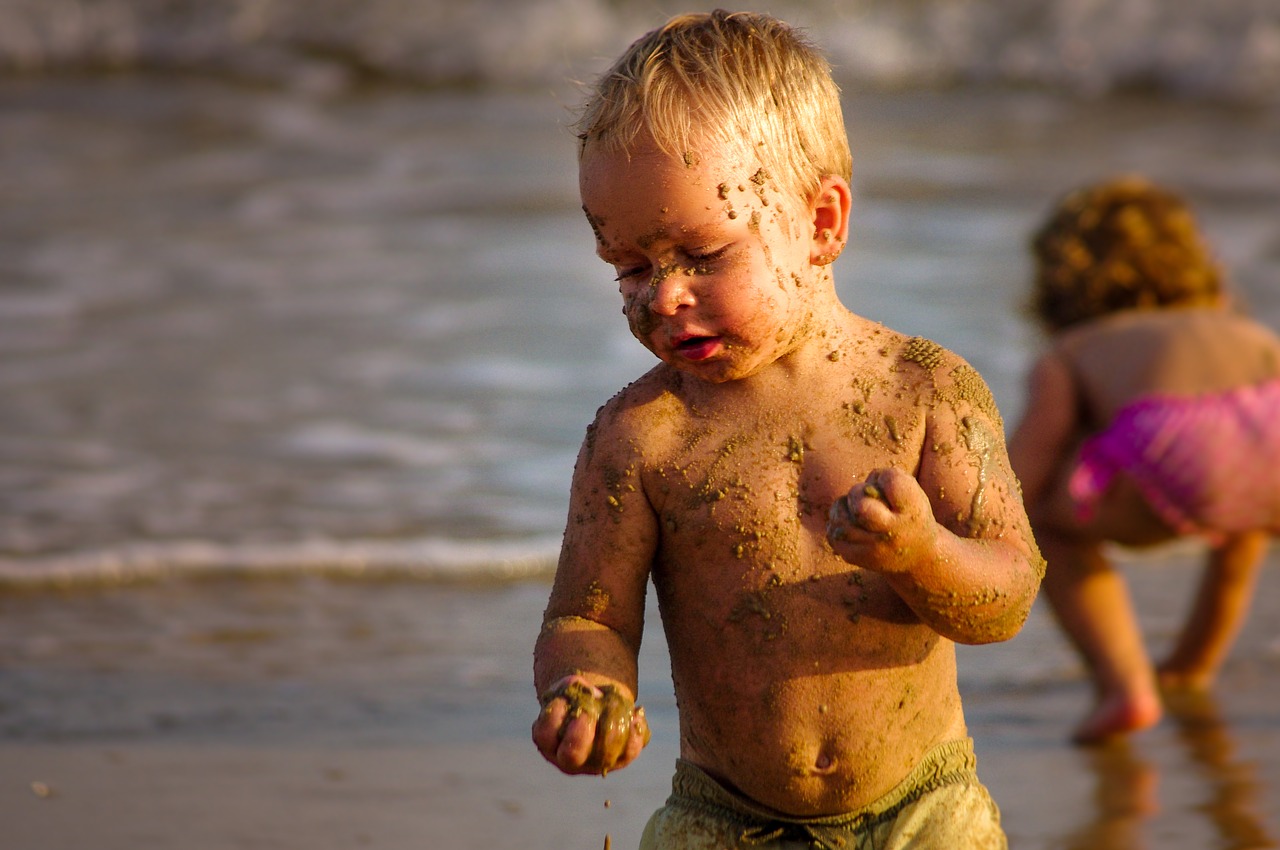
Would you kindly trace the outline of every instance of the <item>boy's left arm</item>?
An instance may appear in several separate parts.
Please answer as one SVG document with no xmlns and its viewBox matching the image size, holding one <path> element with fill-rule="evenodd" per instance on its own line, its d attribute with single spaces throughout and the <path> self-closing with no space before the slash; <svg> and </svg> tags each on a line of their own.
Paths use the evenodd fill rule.
<svg viewBox="0 0 1280 850">
<path fill-rule="evenodd" d="M 1006 640 L 1017 634 L 1030 610 L 1044 572 L 1044 562 L 1035 543 L 1016 480 L 1012 472 L 995 403 L 978 373 L 957 358 L 950 375 L 936 377 L 937 387 L 916 475 L 898 468 L 877 469 L 832 505 L 827 537 L 836 552 L 853 564 L 882 573 L 917 616 L 941 635 L 959 643 L 976 644 Z"/>
</svg>

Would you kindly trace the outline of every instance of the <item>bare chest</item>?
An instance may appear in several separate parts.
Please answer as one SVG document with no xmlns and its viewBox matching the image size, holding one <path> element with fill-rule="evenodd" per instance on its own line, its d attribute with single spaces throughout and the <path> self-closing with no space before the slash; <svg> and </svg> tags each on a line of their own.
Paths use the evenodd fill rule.
<svg viewBox="0 0 1280 850">
<path fill-rule="evenodd" d="M 816 581 L 825 575 L 850 569 L 826 545 L 826 518 L 832 502 L 877 468 L 892 466 L 915 472 L 924 435 L 922 417 L 908 408 L 872 409 L 854 397 L 806 415 L 718 417 L 689 428 L 668 444 L 646 473 L 645 489 L 660 519 L 660 544 L 654 578 L 678 583 L 691 565 L 696 565 L 704 593 L 713 594 L 718 586 L 728 593 L 759 590 L 777 582 Z M 707 586 L 708 575 L 719 577 Z"/>
</svg>

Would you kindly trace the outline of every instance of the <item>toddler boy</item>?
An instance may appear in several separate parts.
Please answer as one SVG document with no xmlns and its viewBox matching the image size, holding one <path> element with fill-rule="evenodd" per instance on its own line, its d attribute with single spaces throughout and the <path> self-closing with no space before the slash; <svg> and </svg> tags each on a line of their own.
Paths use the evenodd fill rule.
<svg viewBox="0 0 1280 850">
<path fill-rule="evenodd" d="M 909 338 L 849 311 L 838 301 L 830 269 L 848 236 L 851 160 L 836 87 L 825 59 L 792 28 L 766 15 L 718 12 L 677 17 L 635 42 L 602 78 L 580 118 L 580 191 L 600 257 L 615 270 L 631 330 L 662 362 L 606 403 L 589 429 L 576 465 L 560 563 L 535 652 L 535 682 L 543 704 L 532 733 L 541 754 L 566 773 L 604 773 L 630 764 L 649 738 L 643 710 L 634 706 L 647 581 L 654 581 L 669 647 L 680 718 L 680 752 L 671 797 L 646 826 L 643 848 L 803 847 L 1005 847 L 997 809 L 977 777 L 957 686 L 954 644 L 1004 641 L 1021 629 L 1043 571 L 1004 448 L 1000 417 L 983 379 L 959 357 L 922 338 Z"/>
</svg>

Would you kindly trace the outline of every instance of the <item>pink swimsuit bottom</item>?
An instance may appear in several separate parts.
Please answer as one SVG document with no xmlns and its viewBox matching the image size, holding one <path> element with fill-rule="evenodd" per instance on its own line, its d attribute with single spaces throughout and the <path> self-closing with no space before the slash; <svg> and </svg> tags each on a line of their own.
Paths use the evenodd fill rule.
<svg viewBox="0 0 1280 850">
<path fill-rule="evenodd" d="M 1257 385 L 1195 396 L 1149 395 L 1124 407 L 1107 428 L 1086 440 L 1068 486 L 1082 521 L 1090 520 L 1101 497 L 1116 474 L 1127 473 L 1155 511 L 1170 527 L 1183 534 L 1199 534 L 1216 541 L 1226 534 L 1263 529 L 1280 533 L 1280 378 Z"/>
</svg>

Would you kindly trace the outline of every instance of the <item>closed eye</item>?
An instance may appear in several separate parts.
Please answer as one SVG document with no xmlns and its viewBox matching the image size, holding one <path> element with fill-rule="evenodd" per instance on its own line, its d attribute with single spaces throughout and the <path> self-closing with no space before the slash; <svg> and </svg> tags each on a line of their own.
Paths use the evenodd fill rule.
<svg viewBox="0 0 1280 850">
<path fill-rule="evenodd" d="M 639 266 L 614 266 L 617 273 L 615 280 L 619 282 L 648 275 L 650 267 L 647 265 Z"/>
<path fill-rule="evenodd" d="M 719 248 L 715 249 L 702 248 L 691 250 L 686 252 L 690 259 L 702 262 L 713 261 L 721 258 L 727 253 L 731 245 L 727 244 Z"/>
</svg>

